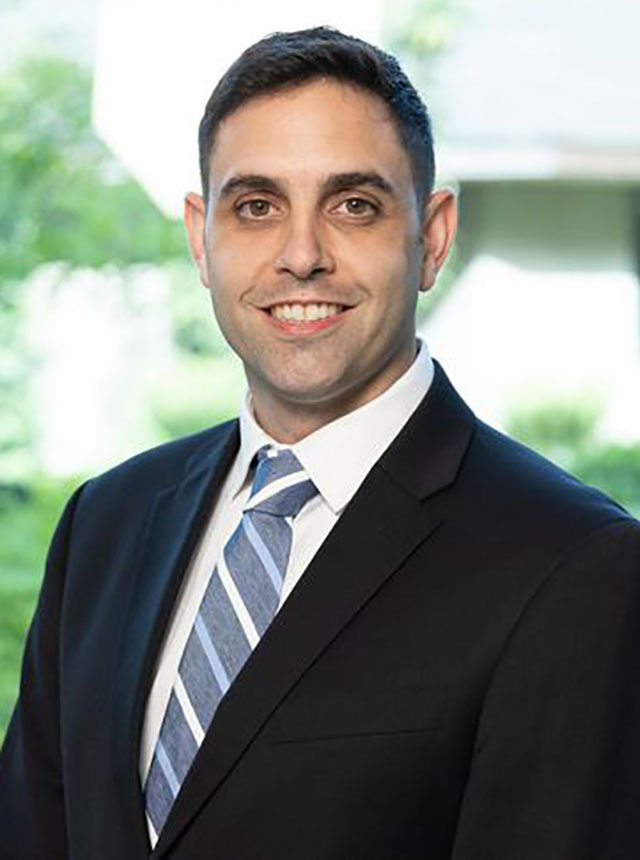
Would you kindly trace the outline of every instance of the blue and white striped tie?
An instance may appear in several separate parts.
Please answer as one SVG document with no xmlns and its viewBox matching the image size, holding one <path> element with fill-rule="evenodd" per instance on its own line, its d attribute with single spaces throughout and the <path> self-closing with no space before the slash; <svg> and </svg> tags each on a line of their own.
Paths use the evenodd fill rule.
<svg viewBox="0 0 640 860">
<path fill-rule="evenodd" d="M 264 446 L 259 452 L 251 493 L 240 523 L 226 544 L 209 582 L 186 645 L 164 717 L 145 786 L 146 811 L 154 833 L 158 836 L 222 698 L 276 614 L 292 543 L 292 519 L 318 491 L 291 450 L 275 451 Z"/>
</svg>

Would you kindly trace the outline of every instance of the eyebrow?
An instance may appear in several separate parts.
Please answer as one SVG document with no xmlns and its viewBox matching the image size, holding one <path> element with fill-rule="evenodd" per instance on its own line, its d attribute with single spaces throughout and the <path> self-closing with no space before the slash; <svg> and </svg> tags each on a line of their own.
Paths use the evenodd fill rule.
<svg viewBox="0 0 640 860">
<path fill-rule="evenodd" d="M 378 173 L 374 171 L 355 171 L 343 173 L 335 174 L 328 177 L 323 186 L 326 193 L 333 193 L 358 187 L 369 186 L 382 191 L 391 196 L 396 196 L 395 190 L 389 181 L 384 178 Z"/>
<path fill-rule="evenodd" d="M 280 187 L 277 182 L 270 178 L 265 176 L 254 174 L 244 174 L 231 177 L 222 187 L 219 195 L 220 199 L 226 198 L 239 191 L 250 190 L 256 190 L 269 191 L 275 193 L 280 192 Z"/>
<path fill-rule="evenodd" d="M 391 196 L 397 196 L 395 189 L 391 183 L 375 171 L 353 171 L 333 174 L 321 183 L 322 192 L 329 194 L 364 186 L 368 186 L 378 189 Z M 268 191 L 275 194 L 282 193 L 281 185 L 272 178 L 257 174 L 240 174 L 232 177 L 225 182 L 220 191 L 219 198 L 224 199 L 239 191 L 250 190 Z"/>
</svg>

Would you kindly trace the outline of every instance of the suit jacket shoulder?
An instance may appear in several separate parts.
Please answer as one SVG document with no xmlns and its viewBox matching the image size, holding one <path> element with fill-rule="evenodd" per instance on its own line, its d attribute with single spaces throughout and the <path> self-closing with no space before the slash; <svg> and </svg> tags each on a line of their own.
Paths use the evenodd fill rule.
<svg viewBox="0 0 640 860">
<path fill-rule="evenodd" d="M 473 516 L 479 527 L 499 531 L 505 541 L 519 539 L 534 555 L 537 548 L 545 547 L 545 552 L 565 553 L 592 534 L 615 523 L 627 522 L 632 526 L 638 524 L 625 509 L 597 488 L 587 485 L 531 449 L 478 421 L 459 480 L 459 503 L 472 505 L 467 514 Z"/>
<path fill-rule="evenodd" d="M 233 419 L 216 426 L 161 444 L 141 452 L 116 465 L 89 481 L 86 496 L 128 492 L 152 494 L 179 481 L 195 462 L 196 466 L 203 462 L 207 462 L 211 454 L 221 443 L 225 444 L 231 439 L 235 439 L 238 433 L 238 419 Z"/>
<path fill-rule="evenodd" d="M 234 419 L 216 426 L 157 446 L 137 454 L 86 482 L 80 495 L 76 516 L 76 520 L 85 521 L 99 517 L 105 526 L 112 525 L 117 533 L 124 516 L 132 516 L 147 509 L 151 501 L 164 489 L 175 486 L 192 475 L 200 474 L 218 465 L 221 452 L 233 454 L 239 445 L 238 420 Z M 224 463 L 228 465 L 227 459 L 223 457 Z"/>
</svg>

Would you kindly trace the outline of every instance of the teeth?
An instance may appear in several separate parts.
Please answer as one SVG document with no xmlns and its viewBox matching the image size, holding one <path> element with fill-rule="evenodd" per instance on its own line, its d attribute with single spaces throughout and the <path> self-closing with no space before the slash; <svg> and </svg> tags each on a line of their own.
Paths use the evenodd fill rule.
<svg viewBox="0 0 640 860">
<path fill-rule="evenodd" d="M 276 305 L 271 307 L 271 314 L 279 319 L 289 321 L 307 321 L 320 320 L 336 314 L 342 310 L 342 306 L 334 304 L 312 304 L 307 305 L 297 304 L 284 304 Z"/>
</svg>

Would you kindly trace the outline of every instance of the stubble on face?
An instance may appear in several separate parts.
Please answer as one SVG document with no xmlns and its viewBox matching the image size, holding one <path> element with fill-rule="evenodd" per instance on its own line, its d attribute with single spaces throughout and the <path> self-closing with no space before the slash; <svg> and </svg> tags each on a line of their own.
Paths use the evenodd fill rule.
<svg viewBox="0 0 640 860">
<path fill-rule="evenodd" d="M 421 280 L 424 250 L 409 161 L 384 103 L 368 93 L 334 82 L 319 81 L 249 102 L 221 123 L 211 161 L 211 190 L 205 230 L 206 277 L 219 325 L 231 346 L 243 361 L 259 422 L 278 440 L 291 442 L 378 396 L 406 370 L 415 356 L 415 304 Z M 322 322 L 275 318 L 311 304 L 323 309 L 337 305 L 338 312 Z M 341 176 L 363 179 L 350 185 Z"/>
</svg>

